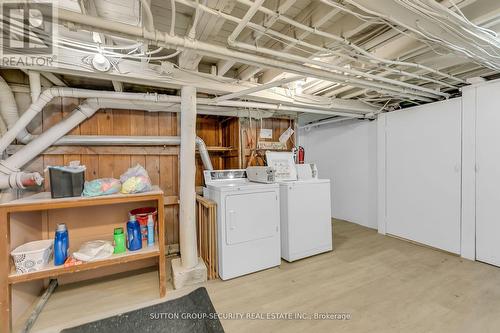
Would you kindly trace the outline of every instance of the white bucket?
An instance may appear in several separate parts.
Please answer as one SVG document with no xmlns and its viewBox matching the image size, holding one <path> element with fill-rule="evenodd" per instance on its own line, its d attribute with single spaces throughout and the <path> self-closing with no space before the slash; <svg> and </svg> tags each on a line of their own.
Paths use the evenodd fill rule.
<svg viewBox="0 0 500 333">
<path fill-rule="evenodd" d="M 11 252 L 15 265 L 17 273 L 23 273 L 36 271 L 41 269 L 48 264 L 52 251 L 54 241 L 49 239 L 50 240 L 42 240 L 30 242 L 22 245 L 18 247 Z"/>
</svg>

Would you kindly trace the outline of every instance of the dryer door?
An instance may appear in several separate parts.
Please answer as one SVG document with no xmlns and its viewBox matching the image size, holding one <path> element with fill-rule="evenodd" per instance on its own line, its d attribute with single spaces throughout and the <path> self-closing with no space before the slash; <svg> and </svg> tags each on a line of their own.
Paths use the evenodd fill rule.
<svg viewBox="0 0 500 333">
<path fill-rule="evenodd" d="M 267 192 L 245 193 L 236 194 L 227 196 L 225 204 L 226 206 L 226 244 L 231 245 L 272 237 L 279 233 L 279 204 L 277 191 L 268 191 Z"/>
</svg>

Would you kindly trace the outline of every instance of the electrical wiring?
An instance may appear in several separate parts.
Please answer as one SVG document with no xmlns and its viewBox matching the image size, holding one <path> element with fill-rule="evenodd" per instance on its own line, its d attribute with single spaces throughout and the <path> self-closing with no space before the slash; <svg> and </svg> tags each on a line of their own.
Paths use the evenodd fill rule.
<svg viewBox="0 0 500 333">
<path fill-rule="evenodd" d="M 496 60 L 499 55 L 500 41 L 493 35 L 481 29 L 479 29 L 468 20 L 464 20 L 459 8 L 455 8 L 461 14 L 457 14 L 434 1 L 424 2 L 412 0 L 394 0 L 400 5 L 410 10 L 425 19 L 428 19 L 437 24 L 454 38 L 471 48 L 462 47 L 436 35 L 416 22 L 415 27 L 412 27 L 384 14 L 378 13 L 363 6 L 353 0 L 345 0 L 346 2 L 371 15 L 377 15 L 389 21 L 392 21 L 401 26 L 419 35 L 423 38 L 444 46 L 469 58 L 480 62 L 484 65 L 493 69 L 500 70 L 500 63 Z M 488 43 L 481 46 L 481 41 Z"/>
<path fill-rule="evenodd" d="M 127 59 L 155 61 L 167 60 L 176 56 L 181 52 L 177 51 L 168 55 L 156 57 L 152 57 L 151 55 L 156 54 L 163 50 L 161 47 L 154 50 L 136 54 L 131 54 L 135 49 L 126 54 L 109 51 L 104 46 L 81 41 L 77 41 L 64 37 L 60 37 L 53 42 L 51 42 L 47 37 L 46 43 L 63 49 L 72 50 L 76 50 L 90 55 L 94 55 L 100 53 L 107 57 L 114 58 Z M 22 26 L 17 24 L 19 22 L 9 22 L 11 29 L 11 33 L 20 37 L 24 36 L 24 31 L 22 30 Z M 45 37 L 42 32 L 38 32 L 39 36 Z M 126 47 L 122 49 L 130 49 Z"/>
</svg>

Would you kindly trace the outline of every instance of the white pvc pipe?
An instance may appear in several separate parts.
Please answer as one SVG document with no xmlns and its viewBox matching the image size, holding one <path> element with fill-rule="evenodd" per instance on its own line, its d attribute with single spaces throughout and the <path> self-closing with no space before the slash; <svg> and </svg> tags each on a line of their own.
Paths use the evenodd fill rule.
<svg viewBox="0 0 500 333">
<path fill-rule="evenodd" d="M 46 89 L 37 100 L 33 102 L 30 106 L 22 115 L 18 120 L 13 122 L 6 133 L 0 139 L 0 152 L 5 150 L 8 146 L 16 137 L 20 138 L 21 137 L 26 138 L 28 134 L 25 129 L 28 125 L 43 109 L 53 98 L 58 97 L 92 98 L 94 97 L 99 98 L 109 98 L 130 100 L 153 101 L 157 101 L 157 94 L 119 93 L 108 91 L 98 91 L 60 87 Z M 163 95 L 163 101 L 169 101 L 168 95 Z M 0 95 L 3 90 L 1 86 L 2 81 L 0 79 Z M 23 142 L 26 142 L 30 140 L 24 139 Z"/>
<path fill-rule="evenodd" d="M 98 99 L 88 99 L 78 106 L 70 115 L 41 134 L 34 140 L 29 143 L 20 150 L 5 160 L 0 161 L 0 171 L 7 173 L 11 173 L 17 171 L 32 159 L 49 147 L 52 143 L 56 141 L 87 118 L 91 117 L 101 106 Z"/>
<path fill-rule="evenodd" d="M 0 76 L 0 113 L 3 120 L 7 126 L 9 130 L 3 135 L 1 139 L 3 140 L 5 136 L 9 133 L 11 129 L 15 127 L 19 119 L 18 108 L 12 91 L 6 81 Z M 20 130 L 16 130 L 9 143 L 17 138 L 21 142 L 26 142 L 30 140 L 31 136 L 26 130 L 24 125 Z M 0 145 L 0 153 L 4 151 L 7 146 Z"/>
<path fill-rule="evenodd" d="M 27 144 L 31 139 L 31 135 L 24 130 L 28 125 L 43 109 L 53 98 L 58 97 L 91 98 L 93 97 L 100 98 L 101 102 L 108 104 L 117 103 L 128 104 L 128 108 L 139 107 L 148 104 L 157 109 L 161 105 L 169 107 L 168 103 L 181 103 L 181 98 L 177 96 L 152 94 L 116 92 L 110 91 L 100 91 L 60 87 L 46 89 L 39 97 L 36 101 L 32 103 L 19 119 L 9 127 L 9 129 L 0 139 L 0 152 L 5 150 L 12 142 L 16 137 L 23 138 L 22 142 Z M 198 99 L 198 103 L 208 106 L 215 106 L 245 108 L 257 108 L 265 110 L 279 111 L 301 112 L 359 117 L 361 116 L 355 112 L 370 112 L 364 108 L 352 113 L 337 111 L 342 107 L 334 108 L 331 106 L 313 106 L 303 105 L 299 106 L 279 105 L 255 102 L 233 101 L 225 101 L 217 102 L 208 98 L 202 99 Z M 0 99 L 2 89 L 0 79 Z"/>
<path fill-rule="evenodd" d="M 195 267 L 198 263 L 196 236 L 195 205 L 196 205 L 195 178 L 196 167 L 195 160 L 196 116 L 196 88 L 189 86 L 183 86 L 181 89 L 181 136 L 180 163 L 179 219 L 179 230 L 181 261 L 183 268 L 187 269 Z"/>
<path fill-rule="evenodd" d="M 33 71 L 29 70 L 28 73 L 30 89 L 31 99 L 32 103 L 36 101 L 39 97 L 41 93 L 41 76 L 40 72 Z"/>
</svg>

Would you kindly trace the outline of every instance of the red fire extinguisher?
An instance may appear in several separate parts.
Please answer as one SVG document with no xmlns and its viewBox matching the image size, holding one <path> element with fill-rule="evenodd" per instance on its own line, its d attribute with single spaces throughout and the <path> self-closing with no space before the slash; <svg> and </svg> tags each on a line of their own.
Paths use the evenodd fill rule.
<svg viewBox="0 0 500 333">
<path fill-rule="evenodd" d="M 301 146 L 298 147 L 297 158 L 297 164 L 304 164 L 304 160 L 305 154 L 304 148 Z"/>
</svg>

